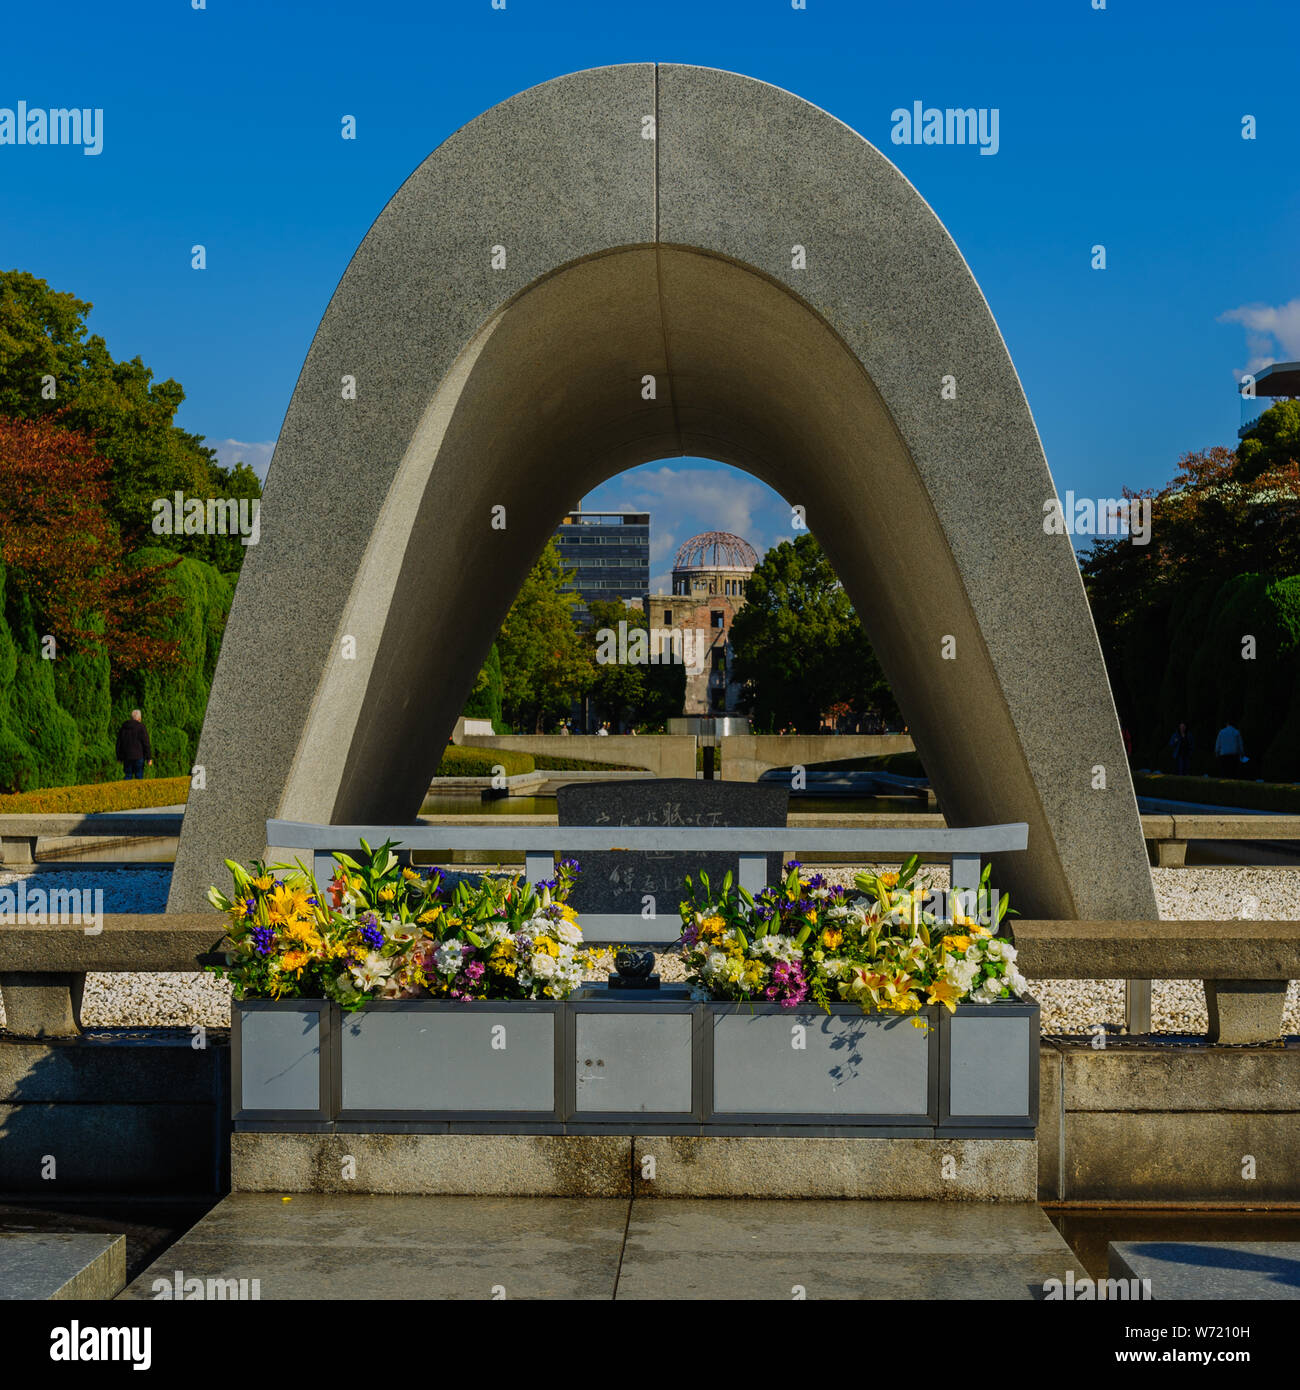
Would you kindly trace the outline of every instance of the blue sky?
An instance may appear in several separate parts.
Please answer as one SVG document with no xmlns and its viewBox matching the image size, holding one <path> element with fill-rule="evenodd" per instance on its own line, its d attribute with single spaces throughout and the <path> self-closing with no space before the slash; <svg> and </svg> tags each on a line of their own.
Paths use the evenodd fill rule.
<svg viewBox="0 0 1300 1390">
<path fill-rule="evenodd" d="M 233 457 L 264 465 L 319 317 L 359 240 L 401 181 L 445 136 L 489 105 L 562 72 L 623 61 L 683 61 L 737 70 L 792 90 L 848 123 L 892 157 L 950 229 L 987 297 L 1021 375 L 1059 490 L 1098 498 L 1167 481 L 1182 451 L 1236 440 L 1235 373 L 1270 359 L 1300 359 L 1300 116 L 1286 67 L 1300 49 L 1300 8 L 1291 0 L 1249 4 L 1066 0 L 1003 4 L 937 0 L 922 6 L 859 0 L 745 0 L 660 0 L 653 5 L 537 0 L 356 4 L 184 0 L 83 4 L 8 7 L 0 62 L 0 105 L 103 107 L 104 151 L 95 158 L 69 148 L 0 146 L 0 264 L 29 270 L 95 304 L 90 323 L 119 357 L 137 355 L 188 391 L 179 421 Z M 651 506 L 656 513 L 655 575 L 662 577 L 676 545 L 698 529 L 741 529 L 760 549 L 789 533 L 787 511 L 764 487 L 711 464 L 672 460 L 608 482 L 590 505 Z M 998 108 L 1000 150 L 890 144 L 891 112 L 916 102 Z M 193 243 L 208 247 L 208 270 L 189 268 Z M 338 136 L 344 112 L 358 118 L 356 142 Z M 1093 243 L 1107 246 L 1107 270 L 1089 268 Z M 1257 118 L 1257 139 L 1241 139 L 1243 115 Z"/>
</svg>

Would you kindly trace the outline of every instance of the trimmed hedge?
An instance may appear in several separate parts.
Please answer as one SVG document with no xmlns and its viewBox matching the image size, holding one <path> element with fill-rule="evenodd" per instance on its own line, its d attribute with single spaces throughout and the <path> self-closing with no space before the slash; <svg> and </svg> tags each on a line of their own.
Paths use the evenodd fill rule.
<svg viewBox="0 0 1300 1390">
<path fill-rule="evenodd" d="M 632 765 L 599 762 L 553 755 L 536 754 L 532 755 L 536 770 L 575 771 L 615 771 L 632 770 L 639 771 L 646 770 Z"/>
<path fill-rule="evenodd" d="M 178 640 L 183 660 L 176 668 L 165 672 L 142 672 L 127 677 L 113 693 L 112 738 L 134 708 L 141 708 L 153 744 L 155 769 L 160 776 L 189 775 L 195 755 L 222 635 L 233 595 L 234 576 L 223 574 L 209 564 L 186 557 L 163 580 L 181 598 L 182 608 L 164 625 L 163 636 Z M 176 558 L 174 552 L 149 545 L 135 552 L 129 561 L 134 567 L 160 563 Z"/>
<path fill-rule="evenodd" d="M 59 814 L 122 811 L 186 803 L 190 786 L 189 777 L 123 781 L 51 788 L 0 796 L 0 814 Z"/>
<path fill-rule="evenodd" d="M 465 718 L 489 718 L 496 727 L 502 720 L 503 685 L 499 653 L 495 641 L 489 650 L 488 656 L 462 711 Z"/>
<path fill-rule="evenodd" d="M 507 776 L 520 775 L 534 770 L 534 757 L 528 753 L 468 746 L 449 745 L 434 775 L 438 777 L 491 777 L 494 773 L 494 767 L 503 767 Z"/>
<path fill-rule="evenodd" d="M 29 597 L 7 581 L 4 566 L 0 564 L 0 793 L 66 786 L 81 788 L 110 780 L 121 771 L 115 755 L 116 732 L 134 707 L 142 708 L 154 749 L 154 770 L 160 777 L 184 775 L 187 785 L 235 579 L 207 564 L 187 557 L 161 581 L 179 594 L 183 604 L 163 635 L 178 639 L 183 660 L 175 670 L 130 676 L 111 689 L 108 654 L 88 651 L 57 652 L 54 660 L 47 659 Z M 131 556 L 132 565 L 156 563 L 173 557 L 171 552 L 148 546 Z"/>
<path fill-rule="evenodd" d="M 1300 784 L 1280 783 L 1260 783 L 1230 779 L 1168 776 L 1155 774 L 1144 775 L 1134 773 L 1135 792 L 1142 796 L 1236 807 L 1282 813 L 1300 813 Z"/>
</svg>

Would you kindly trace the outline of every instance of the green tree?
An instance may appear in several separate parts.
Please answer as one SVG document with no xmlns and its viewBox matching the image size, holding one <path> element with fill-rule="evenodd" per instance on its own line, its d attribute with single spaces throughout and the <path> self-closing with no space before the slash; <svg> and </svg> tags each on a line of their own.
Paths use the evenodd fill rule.
<svg viewBox="0 0 1300 1390">
<path fill-rule="evenodd" d="M 102 337 L 87 334 L 86 318 L 93 305 L 51 287 L 26 271 L 0 272 L 0 415 L 26 419 L 49 417 L 59 426 L 93 435 L 96 450 L 112 467 L 108 508 L 128 548 L 152 543 L 153 501 L 180 491 L 188 497 L 260 497 L 260 484 L 245 464 L 224 470 L 201 438 L 176 426 L 175 416 L 186 395 L 174 379 L 158 381 L 139 358 L 116 362 Z M 176 553 L 207 561 L 222 569 L 238 570 L 245 549 L 235 537 L 181 534 L 158 538 Z"/>
<path fill-rule="evenodd" d="M 593 666 L 594 674 L 589 691 L 589 698 L 598 710 L 617 726 L 626 723 L 640 729 L 654 730 L 663 728 L 669 718 L 681 715 L 685 706 L 686 672 L 682 662 L 661 661 L 657 663 L 604 662 L 597 660 L 601 644 L 599 635 L 604 629 L 617 634 L 620 623 L 625 623 L 628 636 L 635 630 L 649 631 L 650 625 L 646 614 L 619 601 L 592 600 L 588 605 L 592 625 L 584 636 Z"/>
<path fill-rule="evenodd" d="M 561 587 L 571 574 L 565 571 L 553 537 L 548 541 L 518 593 L 497 638 L 503 686 L 502 706 L 505 718 L 514 728 L 541 732 L 544 726 L 567 713 L 572 701 L 584 694 L 593 676 L 592 665 L 573 618 L 577 596 Z"/>
<path fill-rule="evenodd" d="M 791 725 L 798 732 L 816 732 L 824 712 L 841 705 L 861 715 L 874 711 L 886 719 L 897 718 L 898 709 L 861 623 L 822 548 L 810 532 L 770 549 L 747 583 L 746 602 L 730 629 L 738 678 L 747 684 L 756 728 L 777 730 Z"/>
<path fill-rule="evenodd" d="M 1282 400 L 1265 411 L 1238 444 L 1235 475 L 1240 482 L 1250 482 L 1264 474 L 1300 463 L 1300 400 Z"/>
<path fill-rule="evenodd" d="M 462 711 L 463 717 L 481 719 L 486 718 L 492 721 L 494 728 L 501 724 L 503 716 L 502 704 L 503 686 L 501 663 L 498 647 L 495 641 L 489 651 L 487 659 L 476 677 L 474 685 Z"/>
<path fill-rule="evenodd" d="M 1128 537 L 1098 538 L 1081 558 L 1081 569 L 1122 722 L 1131 729 L 1137 766 L 1169 767 L 1167 741 L 1180 720 L 1188 721 L 1194 740 L 1193 770 L 1211 770 L 1214 735 L 1226 717 L 1241 718 L 1257 776 L 1292 763 L 1293 737 L 1285 734 L 1294 662 L 1289 613 L 1291 577 L 1300 574 L 1300 468 L 1295 461 L 1298 417 L 1294 402 L 1284 402 L 1267 410 L 1236 453 L 1221 446 L 1184 455 L 1173 480 L 1161 491 L 1141 494 L 1151 505 L 1150 544 L 1136 546 Z M 1243 662 L 1241 642 L 1244 635 L 1255 635 L 1260 654 Z"/>
</svg>

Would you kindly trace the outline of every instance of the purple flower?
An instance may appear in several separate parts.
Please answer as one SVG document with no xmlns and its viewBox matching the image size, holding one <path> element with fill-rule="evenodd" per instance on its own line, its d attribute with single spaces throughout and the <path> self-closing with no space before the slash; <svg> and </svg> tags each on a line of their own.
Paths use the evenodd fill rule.
<svg viewBox="0 0 1300 1390">
<path fill-rule="evenodd" d="M 262 955 L 270 954 L 274 947 L 274 930 L 266 926 L 253 928 L 252 937 L 255 949 Z"/>
<path fill-rule="evenodd" d="M 778 1001 L 782 1007 L 795 1007 L 807 997 L 808 988 L 803 975 L 802 965 L 798 962 L 779 961 L 772 967 L 773 982 L 763 992 L 766 999 Z"/>
<path fill-rule="evenodd" d="M 801 861 L 791 860 L 785 863 L 784 868 L 786 873 L 802 867 Z"/>
<path fill-rule="evenodd" d="M 361 929 L 360 936 L 374 950 L 380 950 L 384 944 L 384 934 L 374 926 L 367 925 Z"/>
</svg>

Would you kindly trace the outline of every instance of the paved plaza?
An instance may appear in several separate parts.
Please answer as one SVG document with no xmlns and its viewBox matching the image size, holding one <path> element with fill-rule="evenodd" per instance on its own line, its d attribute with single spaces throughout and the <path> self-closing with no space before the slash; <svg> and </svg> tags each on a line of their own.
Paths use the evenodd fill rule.
<svg viewBox="0 0 1300 1390">
<path fill-rule="evenodd" d="M 1048 1278 L 1062 1278 L 1080 1263 L 1037 1205 L 1030 1203 L 602 1199 L 293 1195 L 242 1193 L 225 1199 L 120 1295 L 128 1299 L 154 1299 L 160 1279 L 173 1289 L 188 1279 L 253 1281 L 261 1299 L 876 1299 L 1035 1299 Z"/>
</svg>

